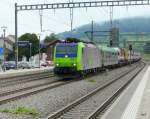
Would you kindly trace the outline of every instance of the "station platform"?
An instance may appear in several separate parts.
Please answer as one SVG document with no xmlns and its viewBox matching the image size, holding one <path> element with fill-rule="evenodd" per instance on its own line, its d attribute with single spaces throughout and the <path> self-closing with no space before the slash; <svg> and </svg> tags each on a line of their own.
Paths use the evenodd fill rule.
<svg viewBox="0 0 150 119">
<path fill-rule="evenodd" d="M 53 71 L 53 66 L 49 67 L 45 67 L 30 69 L 24 69 L 12 70 L 8 70 L 4 72 L 0 72 L 0 79 L 5 78 L 7 78 L 17 76 L 27 75 L 39 73 L 49 72 Z"/>
<path fill-rule="evenodd" d="M 150 119 L 150 66 L 148 63 L 145 68 L 139 73 L 131 83 L 116 100 L 104 114 L 101 118 L 102 119 Z"/>
</svg>

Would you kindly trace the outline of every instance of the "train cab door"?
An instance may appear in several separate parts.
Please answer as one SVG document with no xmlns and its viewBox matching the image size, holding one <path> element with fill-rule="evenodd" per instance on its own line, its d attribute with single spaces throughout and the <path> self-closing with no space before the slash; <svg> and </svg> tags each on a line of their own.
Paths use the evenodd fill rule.
<svg viewBox="0 0 150 119">
<path fill-rule="evenodd" d="M 105 60 L 104 56 L 105 58 L 104 53 L 101 49 L 101 64 L 103 68 L 104 64 L 104 58 Z"/>
<path fill-rule="evenodd" d="M 84 70 L 86 66 L 86 57 L 85 48 L 82 48 L 82 69 Z"/>
</svg>

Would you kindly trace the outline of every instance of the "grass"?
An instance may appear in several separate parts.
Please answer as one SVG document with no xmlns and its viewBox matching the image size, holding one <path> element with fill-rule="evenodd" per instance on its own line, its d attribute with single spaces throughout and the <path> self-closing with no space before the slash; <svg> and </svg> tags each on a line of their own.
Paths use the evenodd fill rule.
<svg viewBox="0 0 150 119">
<path fill-rule="evenodd" d="M 38 114 L 38 113 L 35 109 L 31 109 L 23 107 L 17 107 L 19 108 L 11 109 L 5 109 L 7 108 L 3 109 L 0 109 L 0 112 L 6 113 L 19 114 L 23 114 L 28 115 L 37 116 Z"/>
</svg>

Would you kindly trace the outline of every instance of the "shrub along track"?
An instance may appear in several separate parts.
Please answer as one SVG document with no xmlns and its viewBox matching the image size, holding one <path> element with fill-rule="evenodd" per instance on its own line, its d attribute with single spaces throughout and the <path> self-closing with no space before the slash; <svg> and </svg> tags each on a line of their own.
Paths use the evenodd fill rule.
<svg viewBox="0 0 150 119">
<path fill-rule="evenodd" d="M 64 119 L 69 119 L 67 118 L 76 119 L 95 119 L 97 116 L 98 115 L 105 110 L 110 103 L 115 99 L 115 97 L 119 95 L 135 77 L 145 66 L 144 62 L 142 65 L 143 66 L 137 65 L 135 69 L 135 67 L 118 76 L 115 77 L 117 78 L 110 80 L 93 91 L 82 97 L 76 100 L 70 104 L 54 113 L 49 115 L 47 118 L 48 119 L 57 119 L 55 118 Z"/>
</svg>

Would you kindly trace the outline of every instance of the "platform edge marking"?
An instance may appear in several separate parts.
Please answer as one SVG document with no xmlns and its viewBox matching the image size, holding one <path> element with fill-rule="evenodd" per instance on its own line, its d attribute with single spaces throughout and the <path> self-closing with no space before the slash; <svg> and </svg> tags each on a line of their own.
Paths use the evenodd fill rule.
<svg viewBox="0 0 150 119">
<path fill-rule="evenodd" d="M 150 71 L 150 66 L 149 66 L 142 79 L 139 84 L 139 85 L 136 90 L 131 99 L 131 100 L 125 110 L 121 118 L 122 119 L 135 119 L 140 105 L 144 92 L 144 90 L 146 86 L 147 80 L 148 82 L 148 78 Z"/>
</svg>

